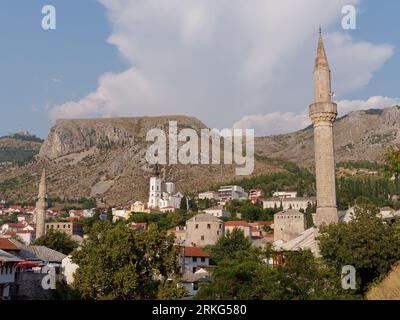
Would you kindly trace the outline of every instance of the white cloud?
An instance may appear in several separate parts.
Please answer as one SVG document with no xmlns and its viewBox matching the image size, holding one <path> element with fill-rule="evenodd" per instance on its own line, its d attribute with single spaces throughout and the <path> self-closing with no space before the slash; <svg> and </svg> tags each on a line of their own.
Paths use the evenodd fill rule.
<svg viewBox="0 0 400 320">
<path fill-rule="evenodd" d="M 170 114 L 183 114 L 195 116 L 212 127 L 231 127 L 234 122 L 246 115 L 271 113 L 278 110 L 294 124 L 301 121 L 296 116 L 312 99 L 311 73 L 315 56 L 318 24 L 322 24 L 326 30 L 329 26 L 340 26 L 341 9 L 344 4 L 357 4 L 359 0 L 339 0 L 335 1 L 315 0 L 294 1 L 290 0 L 252 0 L 251 5 L 247 1 L 215 0 L 129 0 L 99 0 L 106 9 L 112 29 L 108 42 L 118 48 L 120 54 L 131 67 L 120 74 L 106 74 L 100 78 L 97 90 L 78 101 L 72 101 L 51 107 L 50 117 L 132 116 Z M 372 75 L 394 53 L 391 46 L 362 42 L 356 42 L 349 37 L 338 33 L 326 34 L 326 44 L 332 70 L 334 88 L 339 97 L 368 83 Z"/>
<path fill-rule="evenodd" d="M 257 136 L 264 136 L 288 133 L 303 129 L 311 124 L 307 111 L 305 109 L 304 112 L 297 114 L 290 112 L 277 112 L 262 114 L 247 115 L 235 123 L 233 127 L 239 129 L 251 128 L 254 129 Z M 373 96 L 366 100 L 342 100 L 337 102 L 338 108 L 338 116 L 342 116 L 352 111 L 374 109 L 381 109 L 398 105 L 400 105 L 400 98 L 394 98 L 379 96 Z"/>
<path fill-rule="evenodd" d="M 338 112 L 339 116 L 344 115 L 352 111 L 361 110 L 376 109 L 380 109 L 397 105 L 400 105 L 400 98 L 395 98 L 379 96 L 373 96 L 366 100 L 343 100 L 338 102 Z"/>
</svg>

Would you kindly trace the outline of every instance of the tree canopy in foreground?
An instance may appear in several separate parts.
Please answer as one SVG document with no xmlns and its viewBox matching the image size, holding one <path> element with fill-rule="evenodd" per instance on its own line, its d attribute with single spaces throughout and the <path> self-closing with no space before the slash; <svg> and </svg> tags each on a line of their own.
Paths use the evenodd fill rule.
<svg viewBox="0 0 400 320">
<path fill-rule="evenodd" d="M 106 221 L 95 224 L 90 232 L 89 237 L 85 240 L 81 249 L 74 251 L 72 259 L 79 267 L 74 276 L 74 287 L 78 289 L 83 299 L 117 299 L 121 300 L 142 299 L 171 299 L 178 298 L 183 294 L 182 289 L 178 289 L 175 282 L 181 273 L 178 261 L 179 248 L 174 245 L 174 236 L 169 236 L 154 226 L 150 228 L 148 232 L 140 232 L 133 230 L 122 224 L 114 224 Z"/>
</svg>

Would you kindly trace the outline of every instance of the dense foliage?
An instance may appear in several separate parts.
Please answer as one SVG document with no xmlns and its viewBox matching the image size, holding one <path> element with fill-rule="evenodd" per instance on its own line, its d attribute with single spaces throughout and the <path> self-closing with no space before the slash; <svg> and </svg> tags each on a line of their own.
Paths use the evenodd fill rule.
<svg viewBox="0 0 400 320">
<path fill-rule="evenodd" d="M 232 232 L 228 231 L 223 236 L 219 238 L 215 246 L 210 246 L 205 249 L 210 255 L 211 260 L 216 263 L 220 263 L 226 259 L 232 258 L 236 256 L 236 254 L 242 251 L 247 251 L 251 249 L 252 244 L 250 240 L 244 236 L 243 231 L 237 228 L 233 228 Z"/>
<path fill-rule="evenodd" d="M 397 208 L 400 207 L 400 203 L 397 202 L 390 199 L 390 196 L 400 194 L 400 183 L 383 178 L 385 177 L 373 176 L 356 176 L 352 177 L 341 177 L 337 179 L 337 196 L 339 209 L 343 210 L 354 205 L 357 198 L 362 197 L 367 197 L 377 206 L 381 207 L 387 205 Z"/>
<path fill-rule="evenodd" d="M 344 265 L 351 265 L 356 268 L 358 289 L 361 293 L 365 292 L 369 284 L 380 277 L 384 276 L 391 268 L 394 263 L 400 260 L 400 238 L 393 226 L 384 222 L 381 218 L 377 217 L 378 209 L 373 206 L 364 203 L 361 207 L 355 208 L 354 219 L 347 223 L 341 222 L 327 226 L 321 228 L 319 240 L 321 253 L 326 264 L 330 266 L 339 272 Z"/>
<path fill-rule="evenodd" d="M 264 259 L 270 258 L 273 253 L 269 248 L 263 250 L 252 247 L 249 249 L 236 251 L 234 255 L 219 262 L 217 268 L 212 272 L 213 283 L 201 286 L 199 291 L 195 298 L 199 299 L 222 300 L 235 300 L 239 299 L 248 300 L 278 300 L 334 299 L 357 298 L 352 292 L 344 292 L 341 287 L 340 275 L 332 269 L 317 262 L 309 251 L 289 252 L 284 253 L 286 260 L 284 266 L 274 267 L 266 264 Z"/>
<path fill-rule="evenodd" d="M 400 176 L 400 149 L 396 149 L 392 146 L 390 146 L 385 154 L 385 172 L 387 176 L 392 177 L 392 175 L 395 179 L 395 181 L 398 181 Z"/>
<path fill-rule="evenodd" d="M 78 243 L 71 239 L 71 237 L 65 233 L 58 231 L 50 230 L 46 231 L 46 235 L 36 240 L 34 244 L 36 245 L 40 245 L 44 246 L 62 253 L 68 256 L 74 249 L 78 247 Z"/>
<path fill-rule="evenodd" d="M 84 299 L 115 299 L 126 300 L 137 299 L 176 298 L 181 296 L 183 292 L 177 288 L 175 280 L 179 277 L 180 271 L 178 260 L 179 247 L 174 246 L 174 236 L 168 236 L 153 225 L 148 232 L 140 232 L 130 229 L 124 224 L 114 224 L 106 221 L 95 224 L 91 230 L 88 238 L 80 249 L 73 252 L 72 257 L 73 262 L 79 265 L 74 277 L 74 286 Z M 174 279 L 173 283 L 168 282 L 168 278 Z"/>
</svg>

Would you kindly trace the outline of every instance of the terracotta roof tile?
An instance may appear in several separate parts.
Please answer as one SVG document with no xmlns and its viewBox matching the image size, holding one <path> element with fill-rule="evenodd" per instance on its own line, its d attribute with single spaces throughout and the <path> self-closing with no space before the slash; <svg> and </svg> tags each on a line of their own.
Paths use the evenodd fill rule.
<svg viewBox="0 0 400 320">
<path fill-rule="evenodd" d="M 251 225 L 248 222 L 244 221 L 228 221 L 225 223 L 225 227 L 229 227 L 242 226 L 248 227 Z"/>
<path fill-rule="evenodd" d="M 187 257 L 209 257 L 209 255 L 205 252 L 199 248 L 197 247 L 184 247 L 184 255 Z"/>
<path fill-rule="evenodd" d="M 0 238 L 0 249 L 3 250 L 8 250 L 17 251 L 19 250 L 15 244 L 14 244 L 8 239 L 4 238 Z"/>
</svg>

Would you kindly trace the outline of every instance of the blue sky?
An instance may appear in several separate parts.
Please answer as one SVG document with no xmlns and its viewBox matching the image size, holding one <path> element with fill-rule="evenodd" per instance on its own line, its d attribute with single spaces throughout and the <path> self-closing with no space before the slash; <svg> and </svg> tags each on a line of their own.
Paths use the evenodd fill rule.
<svg viewBox="0 0 400 320">
<path fill-rule="evenodd" d="M 298 82 L 307 82 L 307 70 L 311 73 L 316 35 L 311 33 L 305 40 L 309 49 L 296 45 L 297 59 L 307 56 L 306 67 L 296 65 L 290 72 L 296 73 L 295 77 L 288 76 L 289 71 L 277 64 L 273 55 L 265 61 L 257 56 L 257 52 L 269 51 L 268 47 L 256 47 L 259 38 L 253 38 L 254 51 L 249 53 L 242 46 L 246 44 L 245 30 L 240 42 L 227 31 L 234 30 L 239 35 L 242 22 L 238 23 L 236 8 L 225 10 L 223 23 L 212 28 L 195 29 L 207 20 L 209 12 L 218 12 L 219 8 L 206 6 L 193 9 L 188 4 L 171 14 L 168 7 L 138 5 L 139 1 L 105 0 L 101 3 L 97 0 L 68 1 L 64 0 L 2 0 L 0 14 L 0 38 L 2 42 L 0 53 L 0 111 L 1 117 L 0 136 L 25 129 L 44 138 L 57 117 L 126 116 L 148 115 L 180 113 L 196 116 L 212 126 L 228 126 L 238 122 L 261 127 L 270 125 L 271 115 L 277 112 L 288 112 L 291 118 L 285 126 L 274 128 L 264 134 L 278 133 L 282 130 L 298 129 L 291 124 L 301 116 L 311 96 L 306 87 L 295 86 L 285 78 L 301 79 Z M 399 97 L 400 38 L 397 20 L 400 12 L 400 2 L 395 0 L 376 1 L 366 0 L 357 3 L 357 30 L 343 31 L 340 25 L 340 12 L 327 17 L 327 34 L 337 32 L 350 36 L 352 44 L 362 41 L 377 45 L 390 44 L 392 52 L 388 57 L 379 57 L 385 53 L 376 52 L 377 60 L 368 61 L 352 69 L 353 62 L 349 61 L 349 79 L 362 68 L 371 68 L 372 78 L 352 88 L 340 88 L 339 100 L 367 100 L 373 96 L 381 96 L 395 99 Z M 251 55 L 257 57 L 255 67 L 249 62 L 246 67 L 273 73 L 274 79 L 253 71 L 246 80 L 228 81 L 239 76 L 231 66 L 241 65 L 243 58 Z M 41 27 L 41 7 L 47 4 L 55 5 L 57 12 L 57 30 L 45 32 Z M 275 87 L 293 87 L 293 99 L 275 97 Z M 279 53 L 289 66 L 294 59 L 287 51 L 294 49 L 289 46 Z M 333 61 L 343 61 L 339 48 L 332 53 Z M 286 35 L 282 27 L 276 26 L 272 33 Z M 183 41 L 170 34 L 177 30 L 182 31 Z M 252 116 L 259 118 L 262 113 L 266 122 L 254 123 Z M 346 70 L 339 71 L 341 83 L 346 81 Z M 104 92 L 110 101 L 99 100 L 99 93 Z M 180 30 L 174 27 L 183 19 L 186 23 Z M 271 40 L 270 48 L 280 46 L 280 42 Z M 293 5 L 293 12 L 299 11 L 300 1 Z M 171 3 L 170 7 L 180 4 L 175 0 L 163 0 Z M 258 28 L 256 16 L 251 28 Z M 270 26 L 266 25 L 264 29 L 267 37 Z M 211 67 L 203 73 L 204 63 Z M 98 110 L 91 103 L 103 105 Z M 93 92 L 94 98 L 84 99 Z M 319 0 L 305 0 L 308 4 Z M 359 59 L 356 55 L 353 61 L 358 63 Z M 233 118 L 222 116 L 231 113 Z M 125 10 L 123 4 L 131 3 Z M 111 77 L 101 77 L 111 72 Z M 324 10 L 323 4 L 317 13 Z M 111 35 L 116 36 L 107 42 Z M 226 45 L 221 39 L 227 39 Z M 152 3 L 158 0 L 147 0 Z"/>
</svg>

